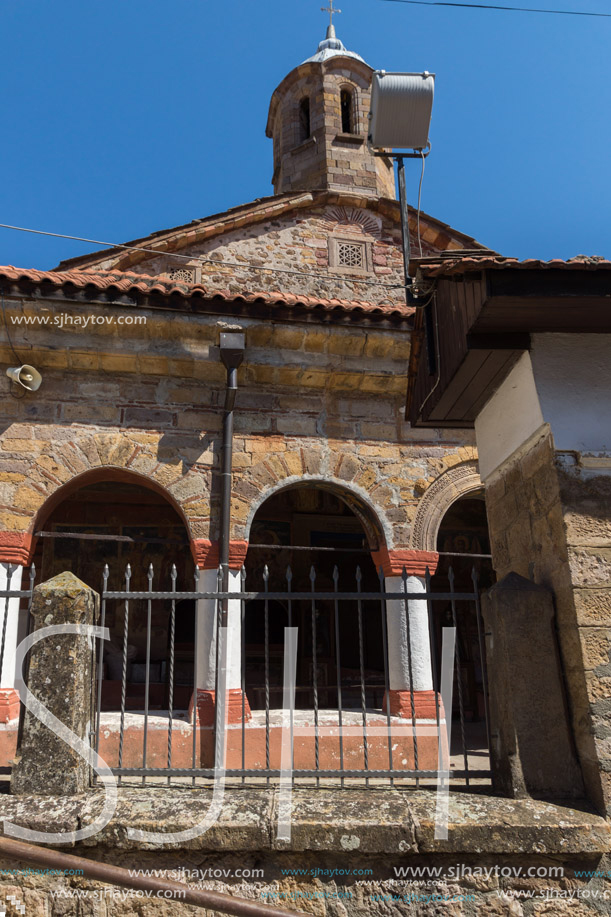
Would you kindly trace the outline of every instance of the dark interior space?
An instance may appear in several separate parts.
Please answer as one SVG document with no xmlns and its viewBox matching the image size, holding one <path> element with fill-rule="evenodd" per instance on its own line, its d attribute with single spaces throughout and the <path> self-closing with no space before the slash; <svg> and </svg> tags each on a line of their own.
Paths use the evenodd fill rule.
<svg viewBox="0 0 611 917">
<path fill-rule="evenodd" d="M 335 592 L 334 570 L 337 566 L 337 589 L 340 594 L 358 591 L 357 568 L 361 571 L 361 592 L 380 591 L 380 582 L 374 566 L 363 525 L 349 506 L 333 492 L 309 484 L 285 490 L 267 500 L 257 513 L 252 525 L 249 550 L 245 561 L 247 591 L 264 591 L 264 567 L 269 568 L 268 592 L 287 592 L 287 569 L 291 568 L 291 592 Z M 362 664 L 368 706 L 381 707 L 384 689 L 382 611 L 380 602 L 361 602 L 359 627 L 359 602 L 353 598 L 336 602 L 316 600 L 314 610 L 311 600 L 300 601 L 284 599 L 268 601 L 268 649 L 270 707 L 281 707 L 284 642 L 284 628 L 290 624 L 299 628 L 296 703 L 297 708 L 313 708 L 314 660 L 316 655 L 316 684 L 320 708 L 336 707 L 338 700 L 338 653 L 343 708 L 360 708 L 361 700 L 359 685 Z M 245 611 L 246 671 L 246 690 L 252 709 L 265 707 L 265 600 L 255 600 L 248 603 Z M 314 569 L 315 581 L 310 580 Z"/>
<path fill-rule="evenodd" d="M 68 570 L 97 592 L 102 593 L 104 565 L 109 567 L 108 590 L 124 590 L 127 563 L 131 568 L 130 590 L 135 591 L 149 590 L 148 569 L 153 564 L 153 591 L 170 591 L 172 565 L 177 566 L 176 590 L 192 590 L 194 586 L 194 565 L 184 524 L 177 512 L 159 493 L 139 485 L 121 482 L 101 482 L 82 487 L 69 495 L 44 522 L 42 530 L 53 537 L 39 537 L 34 560 L 43 581 Z M 150 709 L 161 709 L 167 706 L 168 693 L 169 643 L 171 602 L 151 601 Z M 146 655 L 148 602 L 139 600 L 130 600 L 128 619 L 127 709 L 141 709 L 143 705 Z M 102 709 L 112 710 L 120 707 L 123 644 L 125 629 L 125 601 L 107 600 L 104 621 L 111 634 L 111 641 L 105 643 Z M 174 707 L 187 707 L 192 694 L 194 649 L 194 601 L 176 602 L 175 623 L 175 676 Z"/>
<path fill-rule="evenodd" d="M 458 593 L 472 593 L 474 589 L 472 574 L 476 571 L 480 594 L 494 585 L 495 577 L 491 559 L 486 557 L 450 555 L 490 555 L 490 545 L 484 496 L 483 491 L 473 493 L 455 502 L 444 516 L 438 534 L 437 549 L 440 553 L 438 568 L 431 581 L 432 592 L 446 592 L 450 591 L 450 568 L 454 574 L 454 591 Z M 479 636 L 475 602 L 469 601 L 455 601 L 457 632 L 457 660 L 453 698 L 453 710 L 456 715 L 459 710 L 458 671 L 460 674 L 465 720 L 484 721 L 484 694 Z M 453 626 L 452 601 L 435 601 L 433 607 L 438 663 L 438 679 L 442 628 Z"/>
</svg>

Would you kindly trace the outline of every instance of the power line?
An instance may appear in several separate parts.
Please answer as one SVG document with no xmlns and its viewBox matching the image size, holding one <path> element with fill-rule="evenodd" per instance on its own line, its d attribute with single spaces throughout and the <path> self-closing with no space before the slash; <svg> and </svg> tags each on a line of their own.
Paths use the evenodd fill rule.
<svg viewBox="0 0 611 917">
<path fill-rule="evenodd" d="M 69 235 L 0 223 L 0 228 L 58 238 L 83 242 L 103 246 L 107 248 L 116 248 L 165 256 L 169 258 L 173 257 L 185 261 L 197 261 L 203 264 L 214 264 L 217 268 L 232 267 L 241 270 L 290 274 L 316 278 L 320 276 L 312 272 L 300 271 L 260 265 L 253 265 L 202 258 L 198 256 L 186 255 L 137 246 L 97 240 Z M 371 286 L 398 289 L 404 289 L 404 283 L 391 284 L 382 282 L 348 278 L 342 280 L 324 276 L 325 283 L 331 282 L 342 283 L 357 283 Z"/>
<path fill-rule="evenodd" d="M 472 3 L 452 2 L 448 0 L 384 0 L 384 2 L 389 2 L 404 3 L 412 5 L 421 5 L 451 7 L 495 10 L 508 11 L 516 11 L 547 14 L 582 16 L 607 18 L 611 18 L 611 13 L 588 12 L 582 11 L 560 10 L 555 9 L 551 10 L 542 9 Z"/>
</svg>

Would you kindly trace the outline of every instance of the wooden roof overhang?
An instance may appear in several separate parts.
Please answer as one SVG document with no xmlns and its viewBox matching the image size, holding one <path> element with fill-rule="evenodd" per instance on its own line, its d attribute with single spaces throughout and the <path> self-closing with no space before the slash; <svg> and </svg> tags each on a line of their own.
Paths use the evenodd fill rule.
<svg viewBox="0 0 611 917">
<path fill-rule="evenodd" d="M 448 271 L 438 265 L 428 272 L 426 263 L 420 265 L 424 284 L 429 280 L 436 285 L 431 307 L 436 366 L 430 374 L 425 337 L 423 310 L 418 309 L 415 321 L 408 379 L 407 418 L 414 427 L 472 427 L 478 414 L 524 352 L 530 350 L 531 334 L 543 332 L 581 333 L 611 333 L 611 263 L 576 265 L 569 261 L 556 267 L 546 264 L 530 267 L 524 261 L 475 269 L 473 264 L 462 272 L 455 262 Z"/>
</svg>

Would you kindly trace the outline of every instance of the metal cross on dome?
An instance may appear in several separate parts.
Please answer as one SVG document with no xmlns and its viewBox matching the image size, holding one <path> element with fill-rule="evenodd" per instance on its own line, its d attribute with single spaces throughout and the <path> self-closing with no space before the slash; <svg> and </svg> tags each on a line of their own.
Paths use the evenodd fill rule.
<svg viewBox="0 0 611 917">
<path fill-rule="evenodd" d="M 330 25 L 333 26 L 333 14 L 340 14 L 342 11 L 339 9 L 334 9 L 333 4 L 335 0 L 329 0 L 329 7 L 321 7 L 321 11 L 330 13 Z"/>
</svg>

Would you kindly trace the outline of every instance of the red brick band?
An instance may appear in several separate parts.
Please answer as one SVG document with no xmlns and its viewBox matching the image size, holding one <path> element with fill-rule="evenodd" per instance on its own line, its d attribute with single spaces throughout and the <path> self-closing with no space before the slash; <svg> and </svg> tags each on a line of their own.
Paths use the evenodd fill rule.
<svg viewBox="0 0 611 917">
<path fill-rule="evenodd" d="M 431 577 L 436 571 L 439 559 L 439 553 L 405 549 L 390 550 L 383 546 L 380 550 L 372 552 L 372 559 L 377 569 L 382 568 L 385 576 L 402 576 L 404 569 L 408 576 L 416 576 L 425 577 L 428 568 Z"/>
<path fill-rule="evenodd" d="M 196 539 L 191 542 L 191 548 L 196 566 L 201 569 L 217 569 L 220 563 L 219 542 L 206 539 Z M 244 541 L 231 541 L 229 545 L 229 567 L 233 570 L 240 570 L 244 564 L 245 559 L 248 548 L 248 542 Z"/>
<path fill-rule="evenodd" d="M 2 688 L 0 691 L 0 723 L 5 724 L 14 720 L 18 719 L 20 710 L 20 699 L 19 694 L 15 688 Z"/>
<path fill-rule="evenodd" d="M 409 719 L 414 715 L 416 719 L 428 719 L 435 720 L 439 709 L 440 718 L 444 719 L 444 709 L 439 695 L 436 702 L 435 691 L 414 691 L 413 695 L 409 690 L 390 690 L 384 698 L 384 713 L 388 707 L 391 715 Z M 412 699 L 414 710 L 412 715 Z"/>
<path fill-rule="evenodd" d="M 244 722 L 250 721 L 252 715 L 248 699 L 240 689 L 228 689 L 227 694 L 227 723 L 232 724 L 241 723 L 244 711 Z M 197 689 L 197 718 L 199 726 L 211 726 L 215 725 L 216 706 L 215 691 L 211 690 Z M 189 718 L 193 709 L 193 696 L 189 708 Z"/>
</svg>

